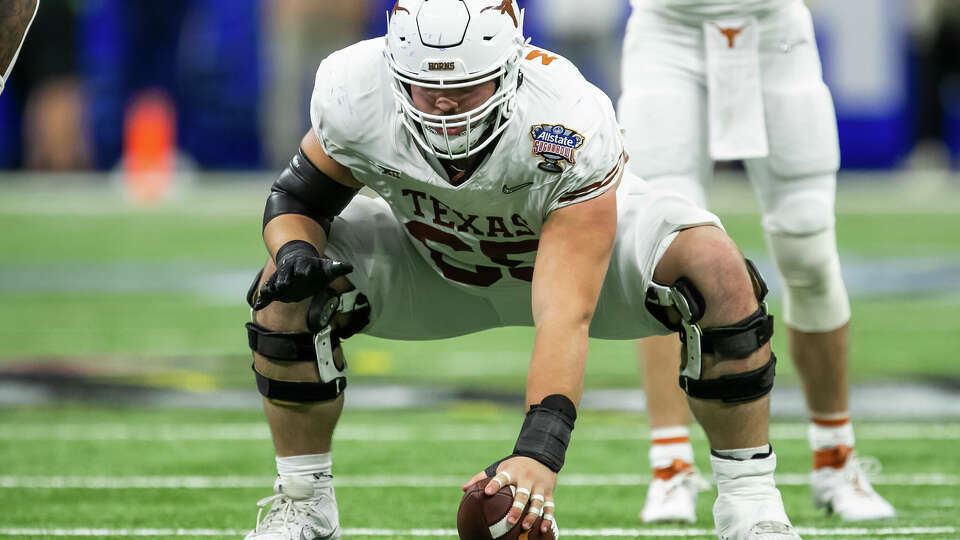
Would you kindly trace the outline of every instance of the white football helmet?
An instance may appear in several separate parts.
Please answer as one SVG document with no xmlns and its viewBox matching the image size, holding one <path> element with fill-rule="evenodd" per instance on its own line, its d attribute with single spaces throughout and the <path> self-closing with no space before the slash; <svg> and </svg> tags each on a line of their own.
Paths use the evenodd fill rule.
<svg viewBox="0 0 960 540">
<path fill-rule="evenodd" d="M 423 149 L 439 158 L 451 160 L 464 158 L 475 154 L 487 146 L 509 125 L 515 105 L 518 83 L 520 58 L 525 42 L 523 36 L 523 12 L 514 0 L 398 0 L 388 18 L 385 55 L 394 80 L 393 93 L 404 126 Z M 497 89 L 492 97 L 475 109 L 453 115 L 437 115 L 421 112 L 414 106 L 408 85 L 437 89 L 447 89 L 471 87 L 488 81 L 496 81 Z"/>
</svg>

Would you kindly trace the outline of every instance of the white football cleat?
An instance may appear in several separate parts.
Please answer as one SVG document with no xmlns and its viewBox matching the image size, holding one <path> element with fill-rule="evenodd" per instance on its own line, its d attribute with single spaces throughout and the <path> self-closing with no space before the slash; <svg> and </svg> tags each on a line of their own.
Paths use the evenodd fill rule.
<svg viewBox="0 0 960 540">
<path fill-rule="evenodd" d="M 245 536 L 245 540 L 339 540 L 341 536 L 337 506 L 331 479 L 320 485 L 306 478 L 294 476 L 277 477 L 274 487 L 275 494 L 260 500 L 257 504 L 259 508 L 256 527 Z M 264 508 L 272 504 L 270 510 L 261 518 Z"/>
<path fill-rule="evenodd" d="M 640 515 L 642 521 L 646 523 L 679 522 L 694 523 L 696 519 L 696 505 L 699 491 L 708 489 L 710 485 L 700 474 L 694 465 L 676 458 L 670 466 L 654 470 L 654 476 L 648 489 L 644 506 Z"/>
<path fill-rule="evenodd" d="M 780 493 L 776 487 L 773 474 L 776 467 L 776 456 L 772 452 L 767 458 L 739 461 L 710 455 L 718 490 L 718 495 L 713 510 L 716 529 L 721 540 L 796 540 L 800 538 L 786 515 Z"/>
<path fill-rule="evenodd" d="M 822 466 L 811 471 L 811 484 L 814 506 L 818 508 L 826 508 L 828 514 L 835 513 L 844 521 L 853 521 L 892 518 L 897 514 L 894 507 L 874 490 L 869 482 L 868 475 L 879 471 L 880 465 L 875 459 L 859 457 L 850 447 L 841 446 L 832 449 L 842 466 Z"/>
</svg>

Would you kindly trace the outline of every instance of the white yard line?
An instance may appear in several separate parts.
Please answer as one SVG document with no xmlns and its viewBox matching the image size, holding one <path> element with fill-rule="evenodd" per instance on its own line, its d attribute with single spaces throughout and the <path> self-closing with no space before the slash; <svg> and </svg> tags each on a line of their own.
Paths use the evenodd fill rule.
<svg viewBox="0 0 960 540">
<path fill-rule="evenodd" d="M 0 528 L 0 536 L 67 536 L 90 537 L 134 536 L 143 537 L 210 536 L 239 536 L 247 531 L 230 529 L 156 529 L 146 528 L 124 529 L 89 528 Z M 888 536 L 949 535 L 958 534 L 960 528 L 945 526 L 943 527 L 859 527 L 823 529 L 798 527 L 798 533 L 807 536 L 868 536 L 873 537 Z M 634 538 L 639 537 L 712 537 L 716 533 L 711 529 L 663 529 L 659 528 L 639 529 L 611 528 L 598 528 L 594 529 L 562 529 L 562 536 L 587 538 L 606 537 Z M 403 529 L 353 528 L 343 530 L 344 536 L 425 537 L 457 537 L 457 532 L 453 529 Z"/>
<path fill-rule="evenodd" d="M 272 485 L 274 478 L 255 476 L 34 476 L 4 475 L 0 478 L 0 489 L 224 489 L 261 488 Z M 339 488 L 459 488 L 468 477 L 464 475 L 335 475 L 334 485 Z M 563 474 L 561 482 L 563 486 L 592 486 L 597 487 L 646 485 L 650 478 L 649 474 Z M 881 474 L 871 477 L 871 482 L 876 485 L 903 486 L 960 486 L 960 475 L 928 473 L 924 474 Z M 809 486 L 809 473 L 784 473 L 776 475 L 776 483 L 781 486 Z"/>
<path fill-rule="evenodd" d="M 100 424 L 4 424 L 0 421 L 0 430 L 5 441 L 89 441 L 106 440 L 159 441 L 252 441 L 271 440 L 267 423 L 221 424 L 174 424 L 152 425 L 110 423 Z M 517 438 L 514 426 L 472 426 L 461 424 L 432 424 L 429 429 L 412 426 L 395 426 L 345 423 L 337 426 L 336 441 L 408 442 L 413 441 L 427 442 L 492 440 L 507 441 Z M 856 426 L 856 438 L 863 441 L 904 440 L 930 441 L 935 440 L 960 440 L 960 423 L 881 423 L 862 423 Z M 643 421 L 638 421 L 635 426 L 605 427 L 578 426 L 575 437 L 577 442 L 635 440 L 647 441 L 650 433 Z M 770 434 L 774 444 L 778 441 L 807 440 L 807 423 L 779 423 L 771 425 Z M 694 429 L 691 437 L 698 440 L 706 439 L 700 429 Z"/>
</svg>

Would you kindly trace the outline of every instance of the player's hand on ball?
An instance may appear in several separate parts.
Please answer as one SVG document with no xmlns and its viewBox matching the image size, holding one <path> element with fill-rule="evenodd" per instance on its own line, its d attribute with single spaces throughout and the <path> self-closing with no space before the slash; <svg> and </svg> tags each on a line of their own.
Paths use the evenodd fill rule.
<svg viewBox="0 0 960 540">
<path fill-rule="evenodd" d="M 536 523 L 538 531 L 531 531 L 529 538 L 554 538 L 556 534 L 553 494 L 556 483 L 556 474 L 538 461 L 527 457 L 515 456 L 500 462 L 493 477 L 485 484 L 483 493 L 484 497 L 504 496 L 502 489 L 508 486 L 516 486 L 512 491 L 513 502 L 505 517 L 507 526 L 510 533 L 502 536 L 490 536 L 494 538 L 508 538 L 533 528 Z M 487 473 L 481 472 L 474 476 L 463 488 L 468 493 L 472 485 L 487 478 Z M 514 526 L 520 522 L 519 528 Z"/>
<path fill-rule="evenodd" d="M 322 258 L 312 245 L 303 241 L 291 241 L 281 247 L 277 253 L 277 270 L 261 287 L 254 309 L 259 311 L 274 301 L 287 302 L 297 302 L 313 296 L 326 289 L 334 279 L 352 272 L 353 268 L 349 263 Z"/>
<path fill-rule="evenodd" d="M 517 456 L 501 462 L 497 469 L 497 473 L 485 489 L 485 494 L 492 495 L 498 491 L 497 483 L 516 485 L 517 489 L 513 505 L 507 517 L 508 523 L 512 524 L 516 523 L 522 519 L 521 525 L 524 530 L 530 529 L 535 521 L 546 511 L 552 520 L 554 510 L 553 496 L 557 475 L 543 464 L 531 458 Z M 543 533 L 549 526 L 549 520 L 545 518 L 541 528 Z"/>
</svg>

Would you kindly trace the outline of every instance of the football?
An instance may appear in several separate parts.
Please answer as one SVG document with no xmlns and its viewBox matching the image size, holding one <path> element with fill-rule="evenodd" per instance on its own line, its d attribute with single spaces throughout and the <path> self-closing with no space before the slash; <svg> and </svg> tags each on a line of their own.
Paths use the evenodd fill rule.
<svg viewBox="0 0 960 540">
<path fill-rule="evenodd" d="M 505 518 L 512 506 L 514 498 L 514 486 L 505 486 L 492 496 L 485 495 L 483 491 L 490 478 L 479 481 L 470 486 L 461 499 L 457 517 L 457 527 L 460 540 L 492 540 L 496 539 L 539 540 L 556 540 L 555 527 L 546 533 L 540 531 L 542 519 L 538 518 L 530 530 L 524 531 L 518 522 L 511 529 Z"/>
</svg>

